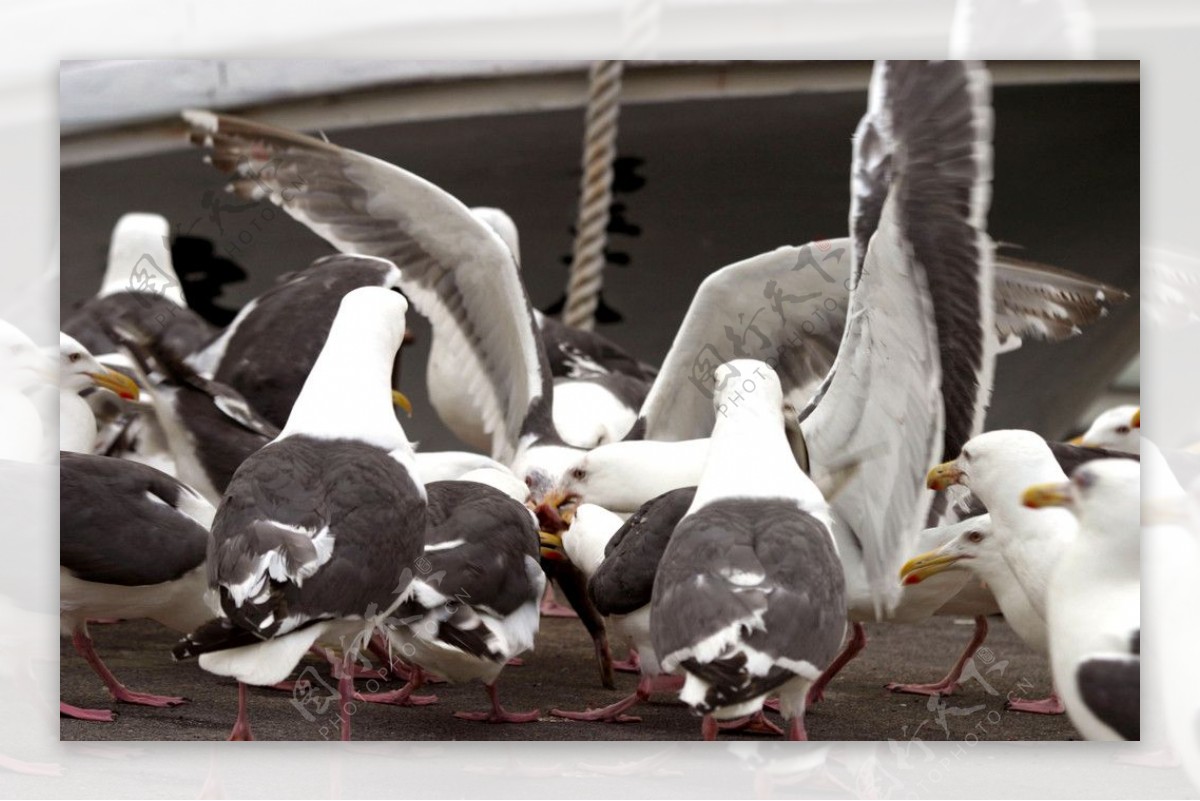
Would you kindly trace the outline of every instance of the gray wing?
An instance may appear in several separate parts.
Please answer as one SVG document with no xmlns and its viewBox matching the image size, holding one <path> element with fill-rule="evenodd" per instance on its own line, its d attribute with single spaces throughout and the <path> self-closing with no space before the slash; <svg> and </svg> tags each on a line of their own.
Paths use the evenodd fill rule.
<svg viewBox="0 0 1200 801">
<path fill-rule="evenodd" d="M 846 610 L 844 576 L 826 527 L 788 502 L 740 501 L 714 502 L 682 520 L 663 557 L 654 586 L 651 614 L 652 638 L 665 670 L 680 664 L 712 685 L 706 707 L 736 703 L 770 691 L 791 678 L 795 671 L 781 664 L 809 663 L 813 679 L 835 656 L 844 634 Z M 696 646 L 723 631 L 731 631 L 733 644 L 715 658 L 701 658 Z M 768 657 L 769 669 L 755 668 L 746 659 L 747 649 Z"/>
<path fill-rule="evenodd" d="M 651 600 L 655 577 L 663 555 L 677 525 L 687 512 L 695 496 L 696 487 L 688 487 L 667 492 L 647 502 L 619 528 L 606 546 L 604 560 L 588 583 L 588 592 L 598 610 L 604 615 L 629 614 L 649 604 Z"/>
<path fill-rule="evenodd" d="M 426 510 L 415 483 L 403 468 L 380 449 L 350 440 L 316 440 L 299 435 L 276 441 L 250 456 L 237 471 L 225 494 L 213 524 L 208 563 L 209 584 L 219 590 L 222 609 L 235 625 L 267 637 L 292 631 L 313 620 L 380 613 L 392 606 L 408 590 L 423 543 Z"/>
<path fill-rule="evenodd" d="M 64 452 L 60 454 L 60 565 L 81 580 L 126 586 L 152 585 L 174 580 L 204 564 L 213 508 L 195 492 L 166 474 L 140 463 L 106 457 Z"/>
<path fill-rule="evenodd" d="M 306 136 L 223 115 L 193 111 L 184 113 L 195 143 L 212 148 L 211 161 L 220 170 L 234 173 L 230 186 L 239 196 L 270 200 L 342 251 L 391 259 L 402 271 L 401 287 L 415 309 L 430 320 L 439 338 L 444 339 L 463 376 L 463 388 L 474 400 L 493 439 L 493 457 L 508 461 L 521 435 L 529 425 L 548 425 L 551 393 L 550 371 L 513 253 L 496 232 L 449 193 L 415 175 L 376 158 Z"/>
<path fill-rule="evenodd" d="M 1140 659 L 1137 646 L 1140 632 L 1135 637 L 1135 650 L 1132 656 L 1095 657 L 1085 660 L 1078 666 L 1075 677 L 1082 701 L 1093 714 L 1125 740 L 1136 741 L 1140 739 Z"/>
<path fill-rule="evenodd" d="M 847 238 L 779 248 L 730 265 L 709 274 L 697 290 L 639 416 L 645 420 L 645 439 L 672 441 L 705 437 L 712 433 L 713 413 L 714 371 L 722 363 L 739 357 L 766 360 L 778 373 L 788 399 L 803 408 L 832 365 L 845 326 L 850 250 Z"/>
<path fill-rule="evenodd" d="M 834 365 L 814 404 L 802 414 L 801 426 L 815 480 L 854 467 L 850 479 L 831 504 L 840 522 L 848 526 L 863 546 L 865 564 L 877 607 L 892 606 L 899 595 L 894 573 L 926 521 L 931 499 L 923 480 L 930 466 L 955 455 L 981 424 L 990 388 L 994 358 L 991 248 L 984 229 L 991 174 L 991 113 L 986 75 L 978 66 L 958 63 L 883 63 L 873 73 L 867 116 L 856 137 L 851 226 L 855 269 L 846 330 Z M 863 253 L 863 239 L 879 207 L 878 222 Z"/>
<path fill-rule="evenodd" d="M 1108 309 L 1127 300 L 1130 295 L 1120 289 L 1059 268 L 1017 259 L 1010 256 L 997 254 L 995 258 L 996 330 L 1001 341 L 1013 336 L 1057 341 L 1073 336 L 1106 314 Z"/>
</svg>

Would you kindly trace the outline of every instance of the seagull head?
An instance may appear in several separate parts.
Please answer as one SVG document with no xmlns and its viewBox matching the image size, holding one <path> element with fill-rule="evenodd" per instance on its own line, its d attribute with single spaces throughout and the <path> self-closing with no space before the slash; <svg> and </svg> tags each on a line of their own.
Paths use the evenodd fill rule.
<svg viewBox="0 0 1200 801">
<path fill-rule="evenodd" d="M 1084 434 L 1071 440 L 1071 444 L 1119 451 L 1125 453 L 1140 453 L 1140 406 L 1124 405 L 1109 409 L 1098 415 Z"/>
<path fill-rule="evenodd" d="M 135 381 L 122 373 L 103 367 L 81 343 L 65 333 L 60 333 L 59 362 L 58 366 L 60 386 L 63 390 L 78 393 L 90 388 L 96 388 L 108 390 L 125 400 L 137 400 L 139 396 L 139 387 Z"/>
<path fill-rule="evenodd" d="M 1029 508 L 1065 507 L 1070 510 L 1081 520 L 1081 531 L 1108 532 L 1114 533 L 1136 531 L 1140 528 L 1141 488 L 1141 471 L 1139 462 L 1131 459 L 1115 458 L 1089 461 L 1076 468 L 1068 482 L 1049 482 L 1028 487 L 1022 495 L 1022 503 Z"/>
<path fill-rule="evenodd" d="M 945 571 L 964 568 L 966 560 L 992 561 L 1003 558 L 997 545 L 990 516 L 981 515 L 938 529 L 944 540 L 943 545 L 912 558 L 901 567 L 900 574 L 901 584 L 914 585 Z"/>
<path fill-rule="evenodd" d="M 955 485 L 963 485 L 975 492 L 991 509 L 989 498 L 996 499 L 996 493 L 1012 492 L 1014 502 L 1021 489 L 1029 484 L 1028 477 L 1031 473 L 1055 478 L 1061 475 L 1061 470 L 1044 439 L 1034 432 L 1021 430 L 999 430 L 978 435 L 967 442 L 956 459 L 935 466 L 927 473 L 926 482 L 928 488 L 940 491 Z"/>
</svg>

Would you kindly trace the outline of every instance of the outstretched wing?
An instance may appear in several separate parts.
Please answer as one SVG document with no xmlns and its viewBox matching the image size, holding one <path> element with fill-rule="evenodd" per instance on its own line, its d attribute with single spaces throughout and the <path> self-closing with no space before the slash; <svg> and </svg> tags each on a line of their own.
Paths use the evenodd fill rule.
<svg viewBox="0 0 1200 801">
<path fill-rule="evenodd" d="M 463 391 L 472 397 L 493 440 L 493 456 L 507 462 L 528 425 L 549 425 L 549 413 L 536 413 L 551 404 L 550 372 L 514 256 L 499 235 L 453 196 L 422 178 L 376 158 L 320 140 L 233 117 L 198 111 L 184 112 L 194 143 L 210 148 L 212 165 L 233 175 L 229 188 L 241 197 L 270 200 L 343 252 L 383 257 L 395 263 L 403 273 L 401 288 L 417 311 L 429 319 L 438 338 L 443 340 L 463 378 Z"/>
<path fill-rule="evenodd" d="M 646 439 L 674 441 L 709 436 L 715 417 L 712 403 L 715 368 L 734 358 L 753 358 L 769 362 L 779 375 L 786 396 L 800 407 L 807 403 L 833 363 L 845 324 L 850 248 L 846 238 L 780 248 L 725 267 L 709 275 L 699 287 L 642 409 Z"/>
<path fill-rule="evenodd" d="M 986 75 L 980 67 L 959 63 L 881 63 L 873 73 L 867 113 L 856 134 L 851 224 L 854 269 L 847 324 L 835 364 L 814 405 L 802 414 L 802 429 L 815 479 L 852 466 L 851 480 L 831 502 L 840 524 L 848 525 L 860 544 L 878 612 L 894 604 L 899 590 L 893 574 L 926 520 L 930 500 L 923 475 L 946 454 L 953 456 L 981 425 L 991 387 L 994 359 L 992 250 L 984 229 L 991 179 L 991 113 Z"/>
</svg>

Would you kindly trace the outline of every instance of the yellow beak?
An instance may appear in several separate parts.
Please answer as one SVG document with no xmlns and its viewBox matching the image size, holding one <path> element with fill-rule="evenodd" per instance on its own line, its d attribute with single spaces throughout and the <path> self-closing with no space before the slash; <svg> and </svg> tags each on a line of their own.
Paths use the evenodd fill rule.
<svg viewBox="0 0 1200 801">
<path fill-rule="evenodd" d="M 410 418 L 413 413 L 413 408 L 411 403 L 407 397 L 402 393 L 396 390 L 392 390 L 392 401 L 394 405 L 404 410 Z"/>
<path fill-rule="evenodd" d="M 1069 439 L 1067 443 L 1076 446 L 1085 446 L 1084 435 L 1079 436 Z"/>
<path fill-rule="evenodd" d="M 550 533 L 543 531 L 539 531 L 540 549 L 540 553 L 542 557 L 552 561 L 566 561 L 567 558 L 562 547 L 562 539 L 560 535 Z"/>
<path fill-rule="evenodd" d="M 97 386 L 108 390 L 127 400 L 138 400 L 140 393 L 137 383 L 122 373 L 110 370 L 105 370 L 101 372 L 87 374 Z"/>
<path fill-rule="evenodd" d="M 1132 417 L 1131 424 L 1131 428 L 1140 428 L 1140 408 L 1134 412 Z"/>
<path fill-rule="evenodd" d="M 1024 506 L 1031 508 L 1039 508 L 1068 505 L 1070 501 L 1070 483 L 1054 482 L 1031 486 L 1022 493 L 1022 502 Z"/>
<path fill-rule="evenodd" d="M 920 555 L 911 559 L 903 565 L 900 571 L 901 583 L 905 585 L 916 584 L 932 576 L 953 568 L 964 556 L 944 555 L 935 550 Z"/>
<path fill-rule="evenodd" d="M 940 491 L 959 483 L 962 475 L 954 460 L 937 465 L 928 472 L 926 483 L 928 488 L 933 490 Z"/>
</svg>

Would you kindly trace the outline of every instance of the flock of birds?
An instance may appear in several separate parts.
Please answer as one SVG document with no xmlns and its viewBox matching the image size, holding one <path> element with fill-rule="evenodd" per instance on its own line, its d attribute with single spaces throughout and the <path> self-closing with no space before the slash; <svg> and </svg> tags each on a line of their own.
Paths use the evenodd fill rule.
<svg viewBox="0 0 1200 801">
<path fill-rule="evenodd" d="M 872 73 L 867 110 L 854 134 L 849 237 L 764 253 L 714 272 L 699 287 L 667 357 L 656 370 L 597 334 L 567 328 L 533 310 L 522 283 L 516 226 L 498 209 L 469 209 L 442 189 L 398 167 L 326 141 L 207 111 L 184 112 L 188 134 L 239 197 L 271 201 L 340 251 L 285 276 L 218 331 L 188 309 L 171 267 L 166 219 L 136 212 L 118 221 L 101 290 L 64 322 L 60 348 L 61 626 L 118 702 L 171 707 L 184 699 L 130 691 L 105 667 L 87 631 L 94 621 L 149 618 L 182 633 L 173 655 L 239 683 L 239 712 L 230 738 L 251 739 L 245 685 L 283 685 L 309 652 L 326 658 L 337 681 L 342 739 L 350 738 L 350 703 L 420 704 L 427 677 L 485 685 L 489 708 L 455 715 L 472 721 L 535 722 L 540 713 L 505 710 L 496 691 L 503 667 L 533 647 L 553 582 L 592 635 L 602 683 L 612 686 L 611 637 L 631 648 L 625 666 L 641 675 L 635 694 L 606 708 L 550 712 L 577 721 L 630 722 L 629 710 L 655 693 L 675 693 L 700 719 L 705 739 L 727 728 L 783 732 L 762 711 L 780 711 L 790 739 L 805 739 L 804 711 L 866 642 L 863 621 L 914 623 L 935 615 L 974 616 L 977 629 L 945 679 L 928 684 L 890 684 L 895 692 L 953 694 L 995 612 L 1051 664 L 1055 684 L 1046 700 L 1011 702 L 1013 711 L 1063 713 L 1089 739 L 1137 739 L 1139 714 L 1139 423 L 1136 407 L 1107 411 L 1076 443 L 1049 442 L 1031 431 L 982 431 L 997 357 L 1030 337 L 1053 341 L 1077 334 L 1125 294 L 1072 273 L 999 257 L 985 227 L 990 196 L 992 116 L 988 76 L 980 65 L 957 62 L 879 62 Z M 405 437 L 400 359 L 410 307 L 431 322 L 428 393 L 439 418 L 472 450 L 425 453 Z M 762 342 L 719 357 L 725 332 L 773 297 L 756 330 Z M 372 657 L 405 683 L 398 689 L 362 695 L 353 682 Z M 64 716 L 112 721 L 112 711 L 59 704 Z M 46 370 L 47 354 L 14 346 L 32 374 Z"/>
</svg>

